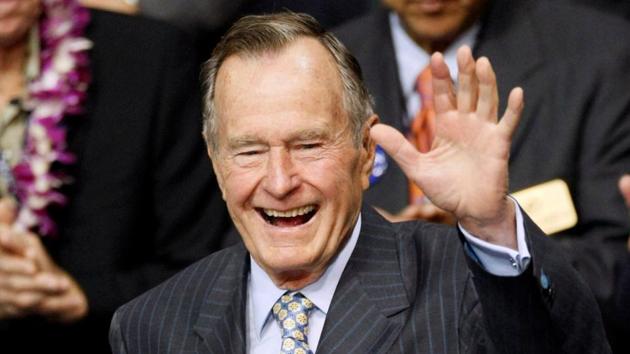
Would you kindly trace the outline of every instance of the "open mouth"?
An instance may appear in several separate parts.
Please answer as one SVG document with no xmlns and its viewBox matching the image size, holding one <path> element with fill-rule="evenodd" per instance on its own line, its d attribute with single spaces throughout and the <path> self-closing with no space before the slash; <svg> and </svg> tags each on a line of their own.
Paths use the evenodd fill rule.
<svg viewBox="0 0 630 354">
<path fill-rule="evenodd" d="M 292 227 L 301 225 L 306 223 L 314 216 L 318 209 L 316 205 L 310 205 L 301 207 L 284 211 L 269 209 L 257 208 L 258 213 L 262 216 L 265 221 L 271 225 L 283 227 Z"/>
</svg>

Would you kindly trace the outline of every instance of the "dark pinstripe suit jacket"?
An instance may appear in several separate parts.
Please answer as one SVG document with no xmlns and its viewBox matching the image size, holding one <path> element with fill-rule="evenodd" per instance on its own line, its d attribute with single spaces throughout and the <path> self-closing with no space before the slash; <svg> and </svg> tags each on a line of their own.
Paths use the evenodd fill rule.
<svg viewBox="0 0 630 354">
<path fill-rule="evenodd" d="M 533 264 L 522 276 L 514 278 L 498 278 L 485 273 L 468 257 L 455 228 L 418 222 L 390 224 L 368 208 L 362 210 L 362 226 L 359 240 L 338 285 L 324 326 L 317 353 L 483 353 L 487 352 L 520 353 L 605 353 L 609 351 L 595 301 L 584 283 L 529 220 L 526 226 Z M 240 245 L 211 255 L 119 309 L 113 319 L 109 340 L 115 353 L 244 353 L 246 349 L 245 312 L 246 287 L 249 267 L 247 251 Z"/>
</svg>

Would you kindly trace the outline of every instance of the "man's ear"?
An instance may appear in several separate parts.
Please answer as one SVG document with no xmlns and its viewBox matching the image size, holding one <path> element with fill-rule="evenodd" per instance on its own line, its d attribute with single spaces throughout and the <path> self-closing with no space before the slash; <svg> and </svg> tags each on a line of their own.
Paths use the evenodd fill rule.
<svg viewBox="0 0 630 354">
<path fill-rule="evenodd" d="M 211 161 L 213 170 L 217 180 L 218 185 L 221 191 L 223 201 L 224 200 L 225 201 L 224 183 L 223 172 L 218 161 L 218 153 L 217 151 L 213 151 L 211 147 L 208 146 L 207 151 L 209 157 Z"/>
<path fill-rule="evenodd" d="M 376 145 L 375 141 L 371 138 L 370 131 L 373 126 L 379 122 L 379 118 L 376 114 L 372 114 L 364 124 L 362 137 L 361 148 L 363 158 L 362 162 L 361 175 L 361 181 L 362 189 L 365 190 L 369 187 L 369 178 L 372 172 L 374 161 Z"/>
</svg>

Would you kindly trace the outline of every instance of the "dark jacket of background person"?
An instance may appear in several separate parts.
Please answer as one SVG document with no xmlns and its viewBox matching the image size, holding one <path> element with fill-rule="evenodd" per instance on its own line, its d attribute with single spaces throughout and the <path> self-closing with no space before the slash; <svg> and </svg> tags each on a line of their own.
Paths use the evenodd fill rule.
<svg viewBox="0 0 630 354">
<path fill-rule="evenodd" d="M 488 56 L 497 74 L 499 93 L 504 108 L 509 88 L 522 86 L 525 93 L 525 110 L 512 145 L 509 170 L 511 192 L 557 178 L 567 181 L 578 215 L 578 225 L 552 237 L 565 248 L 565 254 L 582 275 L 602 305 L 605 317 L 613 292 L 615 267 L 624 258 L 629 222 L 623 201 L 616 188 L 618 179 L 630 165 L 630 93 L 628 82 L 630 75 L 630 42 L 621 39 L 630 37 L 630 31 L 622 20 L 560 2 L 515 0 L 511 1 L 494 1 L 482 21 L 482 25 L 474 50 L 476 56 Z M 375 98 L 377 111 L 382 121 L 404 131 L 403 118 L 405 104 L 402 96 L 387 11 L 381 9 L 337 29 L 337 34 L 359 60 L 369 90 Z M 396 212 L 407 204 L 407 179 L 391 159 L 388 170 L 381 181 L 370 187 L 365 195 L 367 202 Z"/>
<path fill-rule="evenodd" d="M 630 253 L 626 257 L 624 265 L 621 267 L 620 274 L 616 296 L 616 319 L 619 332 L 619 338 L 623 338 L 624 340 L 618 340 L 616 351 L 622 353 L 630 351 Z"/>
<path fill-rule="evenodd" d="M 194 52 L 180 33 L 155 22 L 92 10 L 92 20 L 85 35 L 95 43 L 90 55 L 92 83 L 89 89 L 85 115 L 76 117 L 70 122 L 69 145 L 78 158 L 72 175 L 75 181 L 68 189 L 69 203 L 58 216 L 60 231 L 58 239 L 45 239 L 47 249 L 56 262 L 76 279 L 88 298 L 90 312 L 87 318 L 72 325 L 55 324 L 35 318 L 0 322 L 0 348 L 2 353 L 110 353 L 107 337 L 111 316 L 118 306 L 162 281 L 183 267 L 219 248 L 221 236 L 229 221 L 201 136 L 201 122 L 198 89 L 198 71 L 194 63 Z"/>
</svg>

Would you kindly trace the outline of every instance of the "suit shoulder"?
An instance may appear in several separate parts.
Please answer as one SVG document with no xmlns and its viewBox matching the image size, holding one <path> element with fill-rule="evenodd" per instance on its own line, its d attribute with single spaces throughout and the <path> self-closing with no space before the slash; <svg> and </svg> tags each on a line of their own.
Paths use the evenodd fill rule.
<svg viewBox="0 0 630 354">
<path fill-rule="evenodd" d="M 196 309 L 203 303 L 205 296 L 228 266 L 242 259 L 245 255 L 242 245 L 237 245 L 212 254 L 194 263 L 165 281 L 122 306 L 116 312 L 116 317 L 122 327 L 130 323 L 146 322 L 154 318 L 172 318 L 174 313 L 179 312 L 197 313 Z"/>
</svg>

